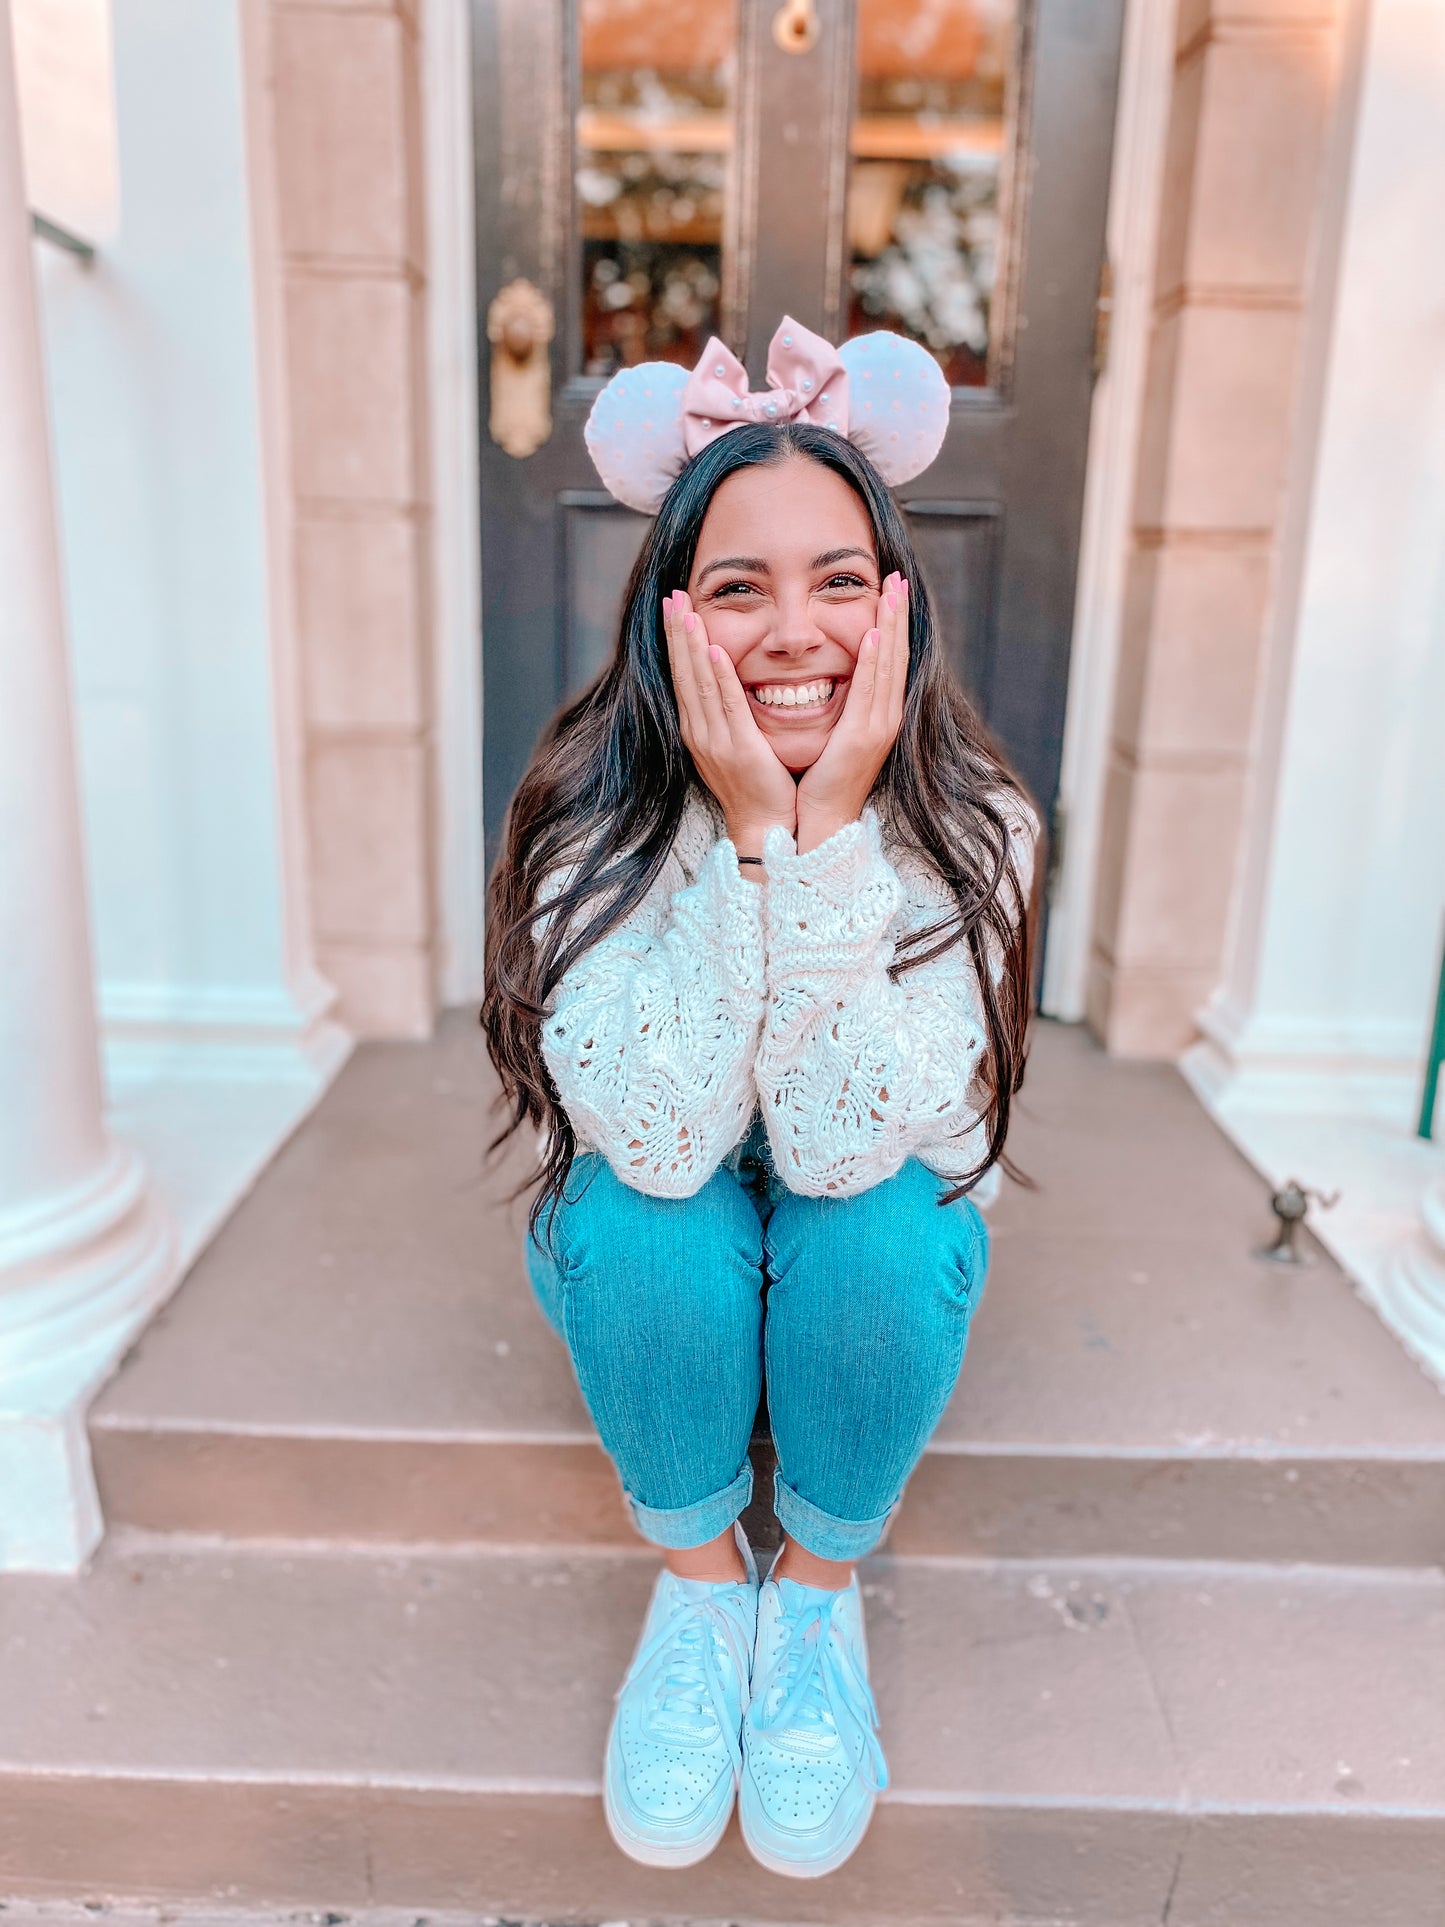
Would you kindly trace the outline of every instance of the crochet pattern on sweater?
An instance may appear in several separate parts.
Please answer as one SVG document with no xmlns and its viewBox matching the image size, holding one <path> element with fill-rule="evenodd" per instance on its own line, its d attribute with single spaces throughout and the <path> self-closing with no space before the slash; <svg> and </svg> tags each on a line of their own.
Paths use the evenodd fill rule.
<svg viewBox="0 0 1445 1927">
<path fill-rule="evenodd" d="M 776 1171 L 789 1189 L 812 1196 L 848 1196 L 883 1181 L 913 1155 L 943 1177 L 964 1172 L 982 1156 L 980 1068 L 989 1043 L 973 958 L 963 942 L 892 981 L 886 973 L 902 940 L 948 916 L 954 901 L 942 878 L 912 852 L 889 846 L 874 806 L 804 854 L 781 824 L 768 829 L 763 846 L 765 887 L 745 876 L 712 796 L 694 787 L 663 868 L 637 909 L 573 963 L 549 999 L 542 1026 L 542 1053 L 581 1148 L 602 1153 L 623 1181 L 648 1194 L 678 1198 L 693 1195 L 740 1143 L 760 1107 Z M 1038 821 L 1012 792 L 1000 792 L 1025 901 L 1032 871 Z M 551 902 L 575 872 L 551 871 L 539 890 L 539 904 Z"/>
</svg>

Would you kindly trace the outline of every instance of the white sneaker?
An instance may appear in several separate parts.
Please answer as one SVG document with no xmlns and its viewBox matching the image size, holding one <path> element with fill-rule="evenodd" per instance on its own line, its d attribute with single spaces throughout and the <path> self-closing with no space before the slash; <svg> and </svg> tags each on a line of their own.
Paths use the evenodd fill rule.
<svg viewBox="0 0 1445 1927">
<path fill-rule="evenodd" d="M 722 1837 L 733 1808 L 741 1767 L 741 1725 L 746 1703 L 757 1603 L 757 1571 L 741 1527 L 734 1530 L 749 1575 L 744 1582 L 722 1583 L 680 1579 L 664 1569 L 657 1579 L 637 1650 L 620 1689 L 607 1744 L 604 1779 L 604 1811 L 613 1839 L 628 1856 L 647 1865 L 684 1868 L 704 1858 Z"/>
<path fill-rule="evenodd" d="M 886 1761 L 876 1733 L 877 1713 L 869 1682 L 861 1599 L 856 1574 L 847 1588 L 837 1591 L 806 1586 L 789 1579 L 765 1581 L 759 1596 L 750 1703 L 743 1725 L 744 1760 L 738 1811 L 744 1838 L 755 1859 L 776 1874 L 807 1878 L 831 1873 L 851 1855 L 867 1829 L 879 1791 L 887 1784 Z"/>
</svg>

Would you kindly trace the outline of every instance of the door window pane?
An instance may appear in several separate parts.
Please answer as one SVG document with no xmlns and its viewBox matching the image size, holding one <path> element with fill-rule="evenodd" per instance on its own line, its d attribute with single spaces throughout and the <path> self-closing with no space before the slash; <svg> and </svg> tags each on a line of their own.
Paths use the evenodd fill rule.
<svg viewBox="0 0 1445 1927">
<path fill-rule="evenodd" d="M 1002 181 L 1009 141 L 1010 108 L 1016 93 L 1018 0 L 860 0 L 858 12 L 858 104 L 850 144 L 848 333 L 888 327 L 926 344 L 955 386 L 986 385 L 994 358 L 995 290 L 1000 284 Z"/>
<path fill-rule="evenodd" d="M 643 360 L 660 359 L 691 365 L 698 360 L 710 334 L 719 333 L 724 207 L 733 138 L 732 98 L 735 66 L 735 8 L 715 0 L 580 0 L 581 88 L 576 134 L 576 187 L 581 255 L 581 370 L 600 377 Z"/>
</svg>

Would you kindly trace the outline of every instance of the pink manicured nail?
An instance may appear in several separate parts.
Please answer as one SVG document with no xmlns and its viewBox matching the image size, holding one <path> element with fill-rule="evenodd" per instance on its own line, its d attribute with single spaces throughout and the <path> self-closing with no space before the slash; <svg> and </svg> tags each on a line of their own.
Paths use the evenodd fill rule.
<svg viewBox="0 0 1445 1927">
<path fill-rule="evenodd" d="M 865 639 L 865 645 L 871 649 L 876 650 L 879 644 L 880 637 L 878 630 L 874 629 L 869 631 Z"/>
<path fill-rule="evenodd" d="M 708 651 L 710 659 L 714 662 L 720 661 L 721 657 L 720 645 L 709 645 Z"/>
<path fill-rule="evenodd" d="M 684 626 L 686 633 L 690 634 L 694 632 L 696 618 L 692 612 L 688 611 L 684 616 Z"/>
</svg>

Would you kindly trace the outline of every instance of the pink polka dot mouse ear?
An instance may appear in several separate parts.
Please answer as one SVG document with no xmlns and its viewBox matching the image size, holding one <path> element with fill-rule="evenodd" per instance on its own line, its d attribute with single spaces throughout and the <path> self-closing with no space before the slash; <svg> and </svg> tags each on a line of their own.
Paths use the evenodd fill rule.
<svg viewBox="0 0 1445 1927">
<path fill-rule="evenodd" d="M 597 472 L 610 493 L 623 504 L 648 515 L 655 514 L 667 490 L 689 458 L 684 441 L 682 395 L 690 377 L 687 369 L 668 362 L 646 362 L 621 370 L 601 389 L 585 424 L 584 439 Z"/>
<path fill-rule="evenodd" d="M 919 344 L 890 331 L 878 331 L 850 338 L 837 352 L 848 377 L 850 402 L 847 434 L 891 487 L 912 479 L 930 466 L 942 447 L 949 423 L 951 389 L 936 360 Z"/>
</svg>

